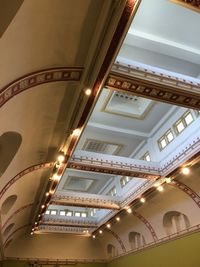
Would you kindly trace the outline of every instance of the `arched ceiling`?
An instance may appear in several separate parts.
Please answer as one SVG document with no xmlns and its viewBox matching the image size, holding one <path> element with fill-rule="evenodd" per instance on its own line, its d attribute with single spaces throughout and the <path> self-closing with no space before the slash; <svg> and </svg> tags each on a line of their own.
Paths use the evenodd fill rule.
<svg viewBox="0 0 200 267">
<path fill-rule="evenodd" d="M 84 224 L 92 228 L 91 234 L 113 217 L 137 201 L 139 194 L 153 193 L 152 186 L 157 179 L 163 183 L 165 176 L 177 171 L 179 166 L 187 160 L 193 166 L 196 161 L 188 160 L 199 152 L 198 130 L 194 138 L 187 139 L 173 154 L 162 154 L 162 160 L 144 161 L 138 153 L 142 147 L 164 124 L 164 118 L 169 120 L 172 114 L 185 112 L 186 108 L 200 108 L 199 80 L 193 77 L 198 76 L 196 70 L 197 64 L 190 50 L 186 53 L 192 66 L 191 72 L 176 66 L 181 54 L 175 54 L 173 69 L 168 69 L 167 64 L 159 65 L 160 57 L 150 69 L 144 65 L 150 63 L 154 48 L 150 49 L 150 58 L 146 61 L 142 60 L 139 52 L 136 58 L 131 51 L 146 49 L 147 41 L 137 48 L 138 40 L 134 35 L 134 22 L 139 29 L 152 26 L 153 22 L 144 24 L 145 9 L 149 2 L 144 0 L 129 31 L 119 55 L 122 62 L 112 65 L 139 5 L 141 1 L 89 0 L 58 0 L 54 0 L 12 1 L 12 8 L 4 1 L 0 2 L 0 14 L 3 22 L 0 28 L 0 150 L 0 183 L 1 231 L 0 235 L 1 257 L 3 259 L 10 244 L 20 236 L 25 240 L 30 234 L 32 228 L 40 225 L 51 232 L 70 232 L 82 234 Z M 100 220 L 90 219 L 81 221 L 74 219 L 67 222 L 60 218 L 53 219 L 45 217 L 44 213 L 49 204 L 59 207 L 59 211 L 66 208 L 77 207 L 84 212 L 85 207 L 100 210 Z M 121 177 L 135 176 L 131 183 L 117 195 L 112 195 L 112 183 L 116 181 L 120 188 Z M 127 108 L 128 104 L 114 99 L 115 95 L 122 99 L 134 95 L 134 101 L 140 102 L 139 106 L 133 110 Z M 151 233 L 155 242 L 154 229 L 141 214 L 135 211 L 134 216 L 147 227 L 146 231 Z M 107 234 L 117 240 L 119 248 L 126 252 L 121 237 L 110 229 Z M 66 153 L 65 162 L 57 166 L 55 162 L 60 149 Z M 56 169 L 59 175 L 64 174 L 60 183 L 49 179 Z M 177 9 L 184 16 L 189 16 L 188 11 L 181 11 L 179 6 L 173 7 L 171 3 L 165 3 L 168 8 Z M 51 199 L 52 194 L 44 195 L 47 189 L 54 192 L 57 185 L 57 190 Z M 158 8 L 161 1 L 153 0 L 153 8 Z M 199 117 L 196 111 L 192 111 L 197 125 Z M 99 148 L 98 152 L 84 148 L 88 146 Z M 98 240 L 94 247 L 94 253 L 98 256 Z M 165 37 L 169 39 L 170 28 L 168 24 Z M 84 241 L 91 247 L 90 255 L 93 250 L 91 240 Z M 37 241 L 35 235 L 31 242 L 37 248 Z M 168 71 L 179 70 L 181 75 L 173 74 Z M 194 144 L 185 157 L 185 151 L 190 147 L 190 143 Z M 45 237 L 40 236 L 38 240 L 45 244 Z M 76 129 L 83 131 L 80 136 L 76 134 Z M 91 89 L 90 95 L 85 94 L 86 89 Z M 139 110 L 143 104 L 147 106 L 143 111 Z M 173 186 L 181 188 L 180 184 L 174 182 Z M 64 245 L 66 241 L 59 237 L 60 242 Z M 174 103 L 185 108 L 173 107 Z M 106 257 L 103 253 L 100 257 L 101 261 Z M 140 57 L 142 64 L 136 63 Z M 45 228 L 45 223 L 53 224 Z M 161 58 L 166 56 L 164 49 Z M 159 28 L 155 34 L 161 34 Z M 52 239 L 50 233 L 46 239 Z M 191 18 L 196 21 L 196 14 Z M 105 142 L 103 150 L 101 141 Z M 170 51 L 175 52 L 172 45 Z M 40 258 L 41 254 L 36 248 Z M 174 157 L 176 161 L 172 164 Z M 110 190 L 108 195 L 106 189 Z"/>
</svg>

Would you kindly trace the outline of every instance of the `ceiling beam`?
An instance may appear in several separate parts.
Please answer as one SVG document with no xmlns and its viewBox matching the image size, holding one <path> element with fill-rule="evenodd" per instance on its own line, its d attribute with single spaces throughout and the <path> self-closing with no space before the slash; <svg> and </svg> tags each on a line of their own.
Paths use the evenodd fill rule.
<svg viewBox="0 0 200 267">
<path fill-rule="evenodd" d="M 111 196 L 86 193 L 81 193 L 80 191 L 77 195 L 77 192 L 68 192 L 63 194 L 56 193 L 53 197 L 50 204 L 52 205 L 67 206 L 87 207 L 93 208 L 104 209 L 113 209 L 117 210 L 121 208 L 120 207 L 118 197 L 113 197 Z"/>
<path fill-rule="evenodd" d="M 68 163 L 67 168 L 80 170 L 85 171 L 89 171 L 101 173 L 106 174 L 116 175 L 129 176 L 137 178 L 150 179 L 155 179 L 160 177 L 160 171 L 159 164 L 153 162 L 149 162 L 141 160 L 138 160 L 130 158 L 116 156 L 97 153 L 93 153 L 85 151 L 77 151 L 70 159 Z"/>
<path fill-rule="evenodd" d="M 189 79 L 181 77 L 176 77 L 171 75 L 166 72 L 165 73 L 161 73 L 140 67 L 141 66 L 131 66 L 127 64 L 115 63 L 112 68 L 105 83 L 105 87 L 111 90 L 127 92 L 132 93 L 138 96 L 147 98 L 172 104 L 196 109 L 200 109 L 200 82 L 196 79 Z"/>
</svg>

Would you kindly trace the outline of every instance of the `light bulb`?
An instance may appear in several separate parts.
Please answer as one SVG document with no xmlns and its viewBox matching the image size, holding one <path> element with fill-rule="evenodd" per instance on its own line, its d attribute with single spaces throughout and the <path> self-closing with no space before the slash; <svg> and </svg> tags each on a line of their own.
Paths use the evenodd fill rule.
<svg viewBox="0 0 200 267">
<path fill-rule="evenodd" d="M 99 233 L 102 234 L 104 232 L 101 230 L 99 230 Z"/>
<path fill-rule="evenodd" d="M 107 228 L 111 228 L 111 224 L 109 222 L 106 226 Z"/>
<path fill-rule="evenodd" d="M 142 197 L 141 199 L 140 197 L 140 202 L 145 203 L 146 201 L 144 197 Z"/>
<path fill-rule="evenodd" d="M 188 175 L 190 173 L 190 169 L 188 167 L 184 167 L 183 169 L 182 167 L 182 172 L 184 175 Z"/>
<path fill-rule="evenodd" d="M 120 217 L 116 217 L 116 221 L 120 221 Z"/>
<path fill-rule="evenodd" d="M 162 187 L 161 185 L 157 187 L 157 189 L 160 193 L 161 192 L 164 190 L 163 185 Z"/>
<path fill-rule="evenodd" d="M 88 89 L 85 90 L 85 93 L 87 96 L 91 95 L 92 90 L 88 88 Z"/>
<path fill-rule="evenodd" d="M 128 208 L 127 211 L 129 214 L 132 212 L 131 208 Z"/>
</svg>

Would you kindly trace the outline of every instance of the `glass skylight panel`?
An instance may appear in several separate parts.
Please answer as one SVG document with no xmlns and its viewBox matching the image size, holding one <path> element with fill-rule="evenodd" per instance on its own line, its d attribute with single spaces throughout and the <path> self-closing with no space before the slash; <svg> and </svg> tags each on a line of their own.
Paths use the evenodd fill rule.
<svg viewBox="0 0 200 267">
<path fill-rule="evenodd" d="M 174 138 L 173 134 L 171 130 L 169 130 L 166 134 L 167 139 L 169 143 L 174 139 Z"/>
<path fill-rule="evenodd" d="M 87 217 L 87 213 L 83 212 L 81 213 L 81 217 L 85 217 L 83 218 Z"/>
<path fill-rule="evenodd" d="M 148 151 L 141 157 L 141 160 L 150 161 L 151 161 L 150 155 Z"/>
<path fill-rule="evenodd" d="M 163 138 L 160 142 L 162 148 L 165 148 L 167 144 L 165 139 Z"/>
<path fill-rule="evenodd" d="M 48 215 L 50 214 L 50 211 L 48 210 L 46 210 L 45 214 Z"/>
<path fill-rule="evenodd" d="M 65 211 L 60 211 L 60 216 L 65 216 L 66 212 L 65 214 Z"/>
<path fill-rule="evenodd" d="M 81 215 L 81 213 L 79 212 L 75 212 L 75 217 L 80 217 Z"/>
<path fill-rule="evenodd" d="M 114 196 L 118 193 L 117 192 L 116 187 L 113 187 L 107 194 L 107 195 Z"/>
<path fill-rule="evenodd" d="M 120 180 L 121 187 L 123 187 L 132 179 L 128 176 L 123 176 Z"/>
<path fill-rule="evenodd" d="M 194 120 L 192 114 L 189 112 L 190 113 L 186 114 L 185 118 L 184 118 L 187 125 L 188 125 Z"/>
</svg>

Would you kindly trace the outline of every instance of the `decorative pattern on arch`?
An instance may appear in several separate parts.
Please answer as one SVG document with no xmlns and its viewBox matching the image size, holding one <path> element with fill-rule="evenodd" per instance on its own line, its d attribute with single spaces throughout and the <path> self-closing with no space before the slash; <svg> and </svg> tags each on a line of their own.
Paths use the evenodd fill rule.
<svg viewBox="0 0 200 267">
<path fill-rule="evenodd" d="M 31 226 L 30 222 L 29 224 L 22 225 L 22 226 L 16 229 L 11 233 L 3 244 L 4 249 L 6 246 L 7 248 L 7 243 L 15 233 L 19 231 L 24 228 L 29 227 Z M 10 242 L 9 243 L 10 245 Z"/>
<path fill-rule="evenodd" d="M 198 92 L 200 87 L 200 83 L 189 81 L 183 79 L 160 73 L 156 73 L 155 71 L 151 71 L 137 66 L 132 66 L 124 64 L 117 63 L 113 65 L 112 70 L 108 76 L 107 81 L 106 79 L 105 87 L 114 90 L 118 90 L 132 93 L 139 96 L 173 104 L 187 107 L 191 108 L 200 109 L 200 96 Z"/>
<path fill-rule="evenodd" d="M 31 73 L 16 80 L 11 83 L 3 88 L 0 92 L 0 107 L 1 107 L 9 100 L 16 95 L 26 90 L 38 85 L 46 83 L 61 81 L 80 81 L 81 75 L 83 71 L 83 67 L 74 67 L 70 68 L 66 67 L 59 67 L 55 68 L 42 70 L 32 73 Z"/>
<path fill-rule="evenodd" d="M 10 180 L 3 188 L 0 192 L 0 199 L 1 199 L 7 190 L 17 181 L 25 175 L 34 171 L 44 168 L 49 168 L 53 166 L 53 163 L 42 163 L 44 164 L 40 164 L 34 165 L 32 166 L 27 168 L 19 173 Z"/>
<path fill-rule="evenodd" d="M 116 239 L 120 245 L 123 252 L 124 254 L 126 251 L 126 249 L 121 239 L 118 234 L 113 231 L 110 229 L 105 229 L 105 230 L 113 235 Z"/>
<path fill-rule="evenodd" d="M 15 215 L 28 208 L 33 206 L 34 204 L 35 203 L 31 203 L 29 204 L 28 204 L 24 206 L 23 206 L 15 211 L 15 212 L 11 214 L 11 215 L 2 226 L 1 229 L 2 231 L 8 223 Z"/>
<path fill-rule="evenodd" d="M 133 211 L 132 214 L 137 217 L 137 218 L 143 222 L 150 232 L 152 236 L 154 241 L 157 241 L 158 239 L 157 235 L 153 227 L 152 226 L 142 215 L 135 211 Z"/>
<path fill-rule="evenodd" d="M 168 184 L 178 188 L 185 193 L 196 203 L 199 208 L 200 208 L 200 196 L 195 192 L 188 186 L 182 182 L 174 180 L 170 183 Z"/>
</svg>

